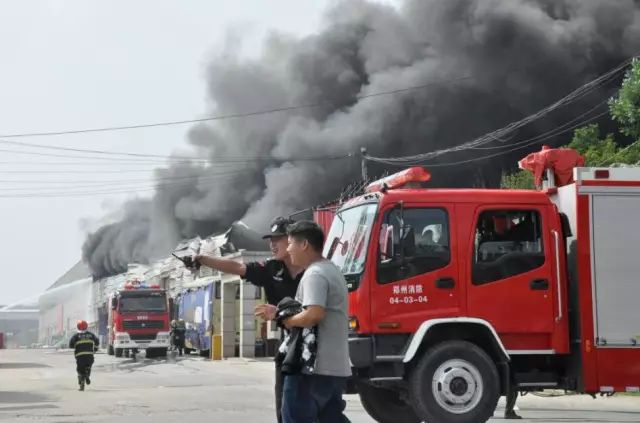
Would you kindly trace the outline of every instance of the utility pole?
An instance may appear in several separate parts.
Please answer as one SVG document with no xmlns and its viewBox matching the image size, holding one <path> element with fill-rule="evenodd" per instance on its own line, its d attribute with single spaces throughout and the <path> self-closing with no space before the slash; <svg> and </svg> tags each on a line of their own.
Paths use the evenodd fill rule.
<svg viewBox="0 0 640 423">
<path fill-rule="evenodd" d="M 361 166 L 362 178 L 365 183 L 368 179 L 367 160 L 367 150 L 365 147 L 361 147 L 360 151 L 361 155 Z"/>
</svg>

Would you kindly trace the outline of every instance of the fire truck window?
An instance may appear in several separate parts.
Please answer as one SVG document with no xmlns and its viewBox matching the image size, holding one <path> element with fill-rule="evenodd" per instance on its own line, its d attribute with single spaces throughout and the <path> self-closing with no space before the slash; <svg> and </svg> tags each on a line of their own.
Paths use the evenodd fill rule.
<svg viewBox="0 0 640 423">
<path fill-rule="evenodd" d="M 382 254 L 378 254 L 378 283 L 384 284 L 402 280 L 439 269 L 449 264 L 450 260 L 450 251 L 448 217 L 445 210 L 437 208 L 405 208 L 403 213 L 397 208 L 385 214 L 381 236 L 384 236 L 380 244 Z"/>
<path fill-rule="evenodd" d="M 166 300 L 164 296 L 152 296 L 148 297 L 136 296 L 124 296 L 120 298 L 120 311 L 123 312 L 146 311 L 166 311 Z"/>
<path fill-rule="evenodd" d="M 481 213 L 476 226 L 473 259 L 473 284 L 479 285 L 497 281 L 530 271 L 543 265 L 545 260 L 543 248 L 540 214 L 536 211 L 523 211 L 493 210 Z"/>
</svg>

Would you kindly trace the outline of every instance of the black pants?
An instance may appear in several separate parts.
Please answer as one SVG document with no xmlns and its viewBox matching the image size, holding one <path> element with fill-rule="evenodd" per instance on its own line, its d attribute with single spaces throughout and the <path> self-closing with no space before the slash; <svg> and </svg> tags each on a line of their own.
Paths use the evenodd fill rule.
<svg viewBox="0 0 640 423">
<path fill-rule="evenodd" d="M 283 388 L 284 376 L 282 373 L 280 364 L 277 361 L 275 364 L 275 398 L 276 414 L 278 423 L 282 423 L 282 417 L 281 412 L 282 406 Z"/>
<path fill-rule="evenodd" d="M 184 339 L 176 339 L 174 342 L 174 346 L 175 348 L 178 352 L 180 356 L 182 356 L 184 351 L 185 346 L 185 342 Z"/>
<path fill-rule="evenodd" d="M 91 372 L 91 368 L 94 362 L 94 355 L 81 355 L 83 356 L 76 357 L 77 373 L 79 377 L 90 377 Z"/>
<path fill-rule="evenodd" d="M 519 393 L 514 387 L 506 397 L 506 401 L 505 414 L 511 413 L 514 412 L 515 405 L 518 397 L 518 393 Z"/>
</svg>

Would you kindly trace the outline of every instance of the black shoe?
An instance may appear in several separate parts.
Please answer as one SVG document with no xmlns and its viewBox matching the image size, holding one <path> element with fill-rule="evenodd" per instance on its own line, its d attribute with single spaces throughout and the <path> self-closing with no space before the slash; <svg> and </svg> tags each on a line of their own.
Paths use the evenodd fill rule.
<svg viewBox="0 0 640 423">
<path fill-rule="evenodd" d="M 91 383 L 89 376 L 86 376 L 85 379 L 87 385 L 90 385 Z"/>
<path fill-rule="evenodd" d="M 81 383 L 79 387 L 79 391 L 84 391 L 85 386 L 84 383 Z"/>
<path fill-rule="evenodd" d="M 505 411 L 504 418 L 507 419 L 522 419 L 522 417 L 516 414 L 515 411 L 511 410 L 512 411 Z"/>
</svg>

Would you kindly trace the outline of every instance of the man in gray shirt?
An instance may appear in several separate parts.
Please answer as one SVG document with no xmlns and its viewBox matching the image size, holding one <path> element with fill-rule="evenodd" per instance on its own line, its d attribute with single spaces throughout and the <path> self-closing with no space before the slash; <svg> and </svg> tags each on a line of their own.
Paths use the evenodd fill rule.
<svg viewBox="0 0 640 423">
<path fill-rule="evenodd" d="M 349 421 L 343 413 L 345 405 L 342 395 L 347 379 L 351 374 L 348 350 L 348 303 L 346 282 L 340 270 L 331 262 L 322 257 L 324 235 L 319 225 L 309 221 L 300 221 L 288 227 L 289 241 L 288 250 L 292 263 L 296 266 L 306 269 L 298 288 L 296 298 L 303 306 L 303 311 L 284 321 L 285 327 L 312 327 L 317 325 L 318 330 L 316 359 L 312 374 L 302 374 L 286 375 L 284 381 L 282 415 L 284 423 L 348 423 Z"/>
</svg>

